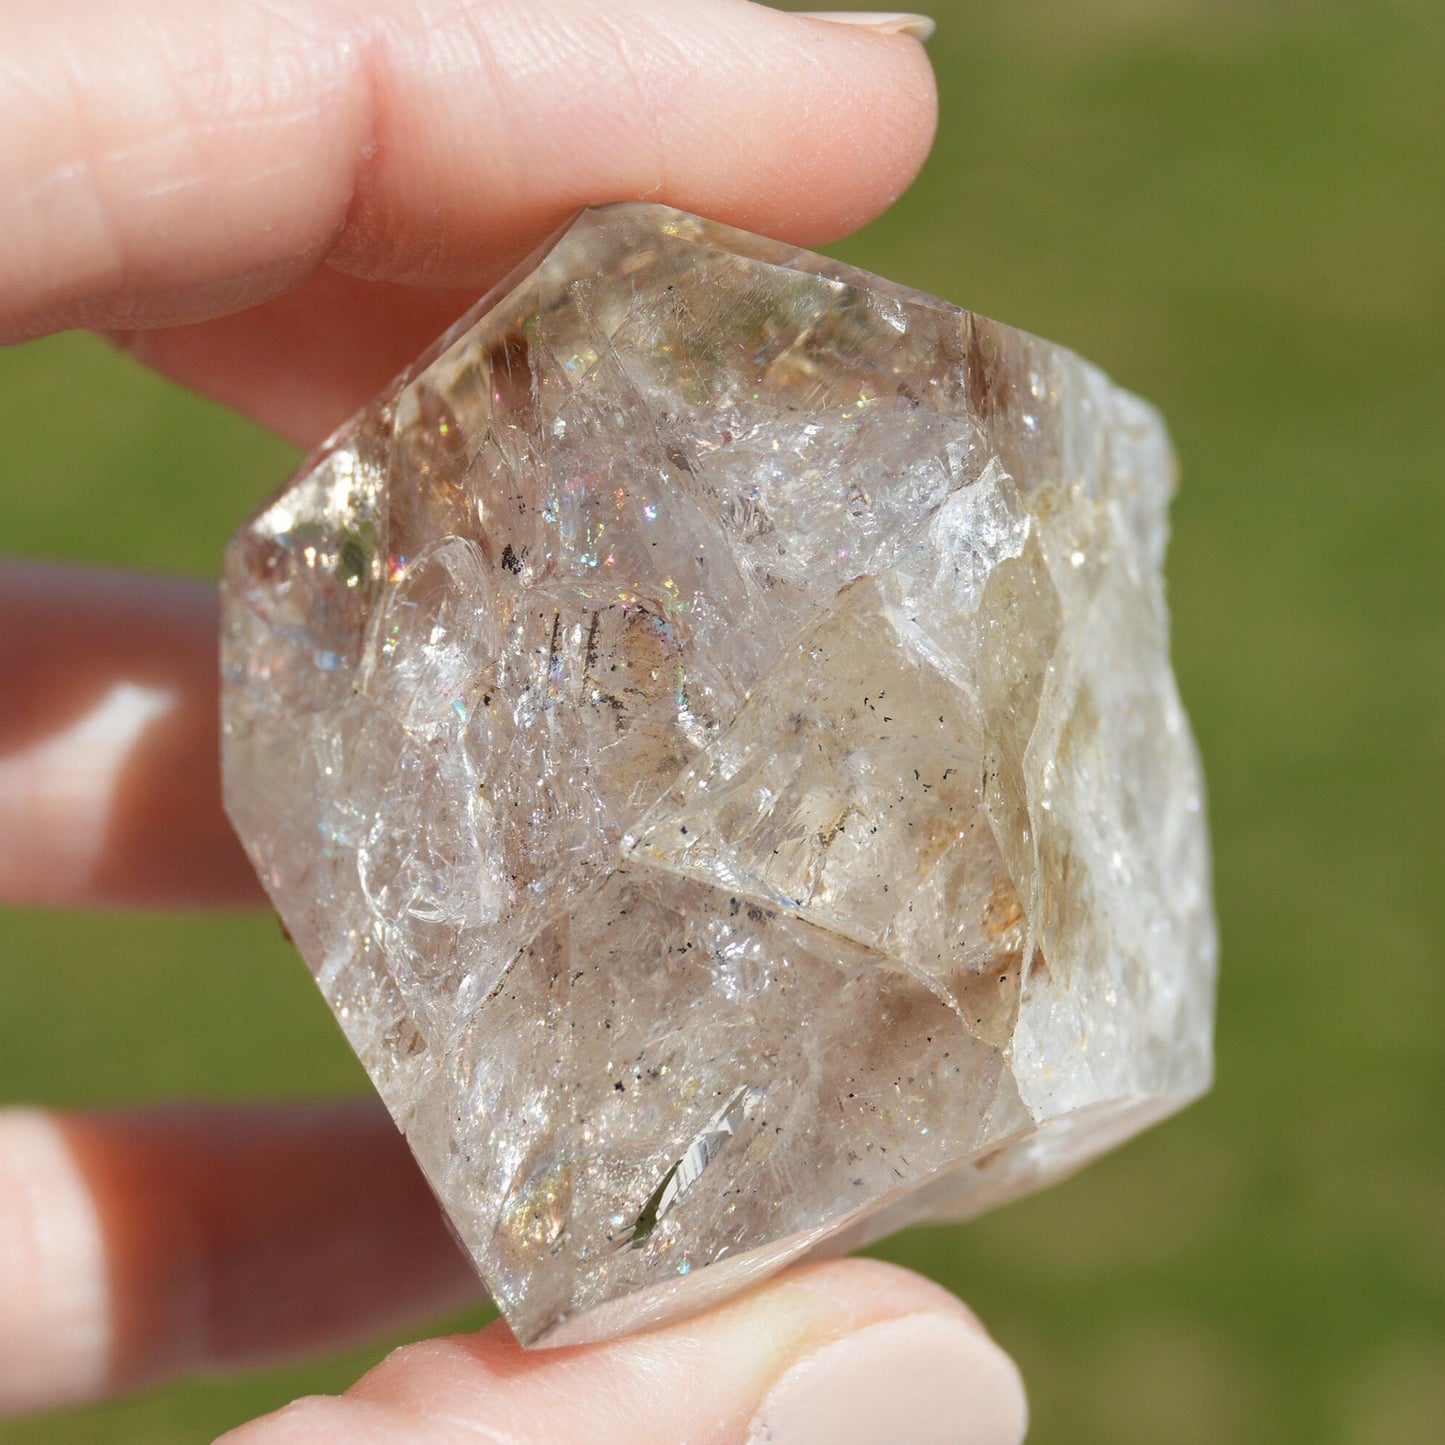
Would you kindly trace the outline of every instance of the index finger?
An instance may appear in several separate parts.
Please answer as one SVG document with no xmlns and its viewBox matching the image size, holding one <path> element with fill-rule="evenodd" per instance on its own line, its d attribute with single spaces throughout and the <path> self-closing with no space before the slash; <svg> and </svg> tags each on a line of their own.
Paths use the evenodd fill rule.
<svg viewBox="0 0 1445 1445">
<path fill-rule="evenodd" d="M 888 204 L 912 178 L 932 139 L 935 91 L 921 47 L 906 35 L 809 19 L 739 0 L 224 0 L 202 7 L 185 0 L 73 0 L 44 9 L 0 0 L 0 342 L 70 326 L 125 328 L 180 324 L 251 307 L 298 284 L 324 263 L 364 278 L 466 286 L 487 278 L 582 204 L 645 196 L 806 244 L 850 231 Z"/>
</svg>

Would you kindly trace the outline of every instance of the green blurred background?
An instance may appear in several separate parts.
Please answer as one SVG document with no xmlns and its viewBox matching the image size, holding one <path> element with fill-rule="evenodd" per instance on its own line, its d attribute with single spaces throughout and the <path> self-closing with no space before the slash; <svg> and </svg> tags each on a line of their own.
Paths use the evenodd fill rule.
<svg viewBox="0 0 1445 1445">
<path fill-rule="evenodd" d="M 942 82 L 943 130 L 925 176 L 889 217 L 838 249 L 850 260 L 1069 344 L 1163 406 L 1184 462 L 1170 570 L 1178 668 L 1210 773 L 1224 957 L 1216 1092 L 1206 1101 L 1063 1187 L 965 1227 L 909 1232 L 880 1251 L 932 1274 L 969 1299 L 1021 1361 L 1032 1389 L 1035 1442 L 1292 1442 L 1403 1445 L 1440 1439 L 1445 1412 L 1445 1215 L 1441 827 L 1445 813 L 1442 414 L 1445 320 L 1445 15 L 1439 5 L 1113 0 L 985 5 L 943 2 L 932 52 Z M 335 1095 L 367 1088 L 313 987 L 272 919 L 77 916 L 0 912 L 0 1095 L 64 1106 L 168 1098 Z M 288 448 L 77 337 L 0 352 L 0 541 L 7 550 L 211 576 L 228 532 L 295 460 Z M 96 1410 L 0 1426 L 2 1445 L 196 1443 L 301 1391 L 340 1388 L 379 1351 L 285 1371 L 187 1384 Z"/>
</svg>

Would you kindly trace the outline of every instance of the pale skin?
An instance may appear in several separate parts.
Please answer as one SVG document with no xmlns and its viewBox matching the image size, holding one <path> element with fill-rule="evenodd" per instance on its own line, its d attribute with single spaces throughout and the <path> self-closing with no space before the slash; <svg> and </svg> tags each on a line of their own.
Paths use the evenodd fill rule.
<svg viewBox="0 0 1445 1445">
<path fill-rule="evenodd" d="M 889 205 L 923 162 L 934 128 L 935 85 L 913 24 L 857 25 L 786 15 L 740 0 L 115 0 L 0 0 L 0 344 L 79 326 L 103 332 L 154 368 L 309 447 L 363 401 L 510 264 L 580 204 L 646 196 L 803 244 L 844 235 Z M 85 1402 L 195 1371 L 299 1357 L 416 1324 L 479 1295 L 404 1147 L 378 1105 L 0 1113 L 0 1413 Z M 838 1261 L 796 1269 L 707 1315 L 618 1343 L 524 1354 L 503 1326 L 404 1347 L 338 1397 L 311 1397 L 227 1434 L 228 1445 L 412 1445 L 884 1439 L 867 1403 L 897 1393 L 889 1420 L 913 1410 L 904 1439 L 999 1443 L 1021 1439 L 1025 1412 L 1016 1371 L 959 1301 L 913 1273 L 867 1261 Z M 9 562 L 0 574 L 0 901 L 29 905 L 215 907 L 264 903 L 219 806 L 214 598 L 208 587 L 118 574 Z"/>
</svg>

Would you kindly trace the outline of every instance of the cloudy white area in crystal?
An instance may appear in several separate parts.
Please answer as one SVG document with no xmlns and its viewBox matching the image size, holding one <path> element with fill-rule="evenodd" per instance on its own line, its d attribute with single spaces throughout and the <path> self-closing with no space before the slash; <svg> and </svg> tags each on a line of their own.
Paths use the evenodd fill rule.
<svg viewBox="0 0 1445 1445">
<path fill-rule="evenodd" d="M 655 206 L 587 211 L 326 446 L 230 544 L 224 579 L 224 770 L 229 811 L 280 913 L 508 1321 L 525 1343 L 598 1339 L 694 1310 L 810 1250 L 846 1247 L 918 1218 L 960 1218 L 1051 1180 L 1199 1094 L 1210 1081 L 1215 949 L 1200 768 L 1170 670 L 1161 572 L 1174 464 L 1157 414 L 1068 351 L 831 261 Z"/>
</svg>

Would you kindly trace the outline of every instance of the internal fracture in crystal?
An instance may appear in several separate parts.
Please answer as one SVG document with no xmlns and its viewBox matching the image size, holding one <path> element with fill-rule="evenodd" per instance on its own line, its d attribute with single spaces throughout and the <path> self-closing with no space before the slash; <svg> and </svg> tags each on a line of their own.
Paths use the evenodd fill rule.
<svg viewBox="0 0 1445 1445">
<path fill-rule="evenodd" d="M 1169 667 L 1162 569 L 1174 465 L 1158 415 L 1066 350 L 831 261 L 655 206 L 588 211 L 339 433 L 230 544 L 224 582 L 224 764 L 228 809 L 273 900 L 510 1325 L 527 1344 L 595 1339 L 693 1311 L 810 1251 L 849 1247 L 916 1219 L 964 1217 L 1058 1177 L 1200 1093 L 1209 1083 L 1215 943 L 1200 770 Z"/>
</svg>

